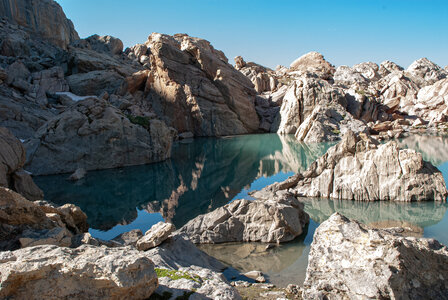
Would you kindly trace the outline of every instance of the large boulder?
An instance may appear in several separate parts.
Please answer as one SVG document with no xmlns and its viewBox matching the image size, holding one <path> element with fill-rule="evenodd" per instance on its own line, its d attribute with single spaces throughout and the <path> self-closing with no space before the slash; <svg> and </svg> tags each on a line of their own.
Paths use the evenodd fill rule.
<svg viewBox="0 0 448 300">
<path fill-rule="evenodd" d="M 141 251 L 145 251 L 155 247 L 159 245 L 163 242 L 169 237 L 171 233 L 175 231 L 175 227 L 173 224 L 169 223 L 162 222 L 158 222 L 158 223 L 154 225 L 146 232 L 144 236 L 139 239 L 136 243 L 136 248 Z"/>
<path fill-rule="evenodd" d="M 32 33 L 39 36 L 55 45 L 64 49 L 73 41 L 74 41 L 80 38 L 74 28 L 73 23 L 67 19 L 60 5 L 52 0 L 42 0 L 38 1 L 28 0 L 4 0 L 0 2 L 0 17 L 4 17 L 9 21 L 22 26 Z"/>
<path fill-rule="evenodd" d="M 29 200 L 39 200 L 43 198 L 43 193 L 33 181 L 30 175 L 22 169 L 25 163 L 26 158 L 25 149 L 20 141 L 6 128 L 0 127 L 0 187 L 7 187 L 12 189 L 21 194 Z"/>
<path fill-rule="evenodd" d="M 95 34 L 85 39 L 81 39 L 74 42 L 72 46 L 79 48 L 83 48 L 92 50 L 98 52 L 102 52 L 111 55 L 117 55 L 123 53 L 123 44 L 121 40 L 117 38 L 108 35 L 104 36 L 100 36 Z"/>
<path fill-rule="evenodd" d="M 40 128 L 33 139 L 26 144 L 30 155 L 27 165 L 28 170 L 37 175 L 64 173 L 72 172 L 81 167 L 88 171 L 93 170 L 151 163 L 161 161 L 170 157 L 173 137 L 173 130 L 169 128 L 161 121 L 143 117 L 134 117 L 125 115 L 102 99 L 92 97 L 80 101 L 66 109 L 63 113 L 56 116 Z"/>
<path fill-rule="evenodd" d="M 429 162 L 424 161 L 421 154 L 409 149 L 400 149 L 395 141 L 380 145 L 376 141 L 364 134 L 355 135 L 352 131 L 348 131 L 340 143 L 332 147 L 321 157 L 314 162 L 305 172 L 297 174 L 282 183 L 276 183 L 265 188 L 266 191 L 276 192 L 280 190 L 288 190 L 298 197 L 319 197 L 335 199 L 366 201 L 382 200 L 393 201 L 445 201 L 448 194 L 445 182 L 440 171 Z"/>
<path fill-rule="evenodd" d="M 181 132 L 191 131 L 197 136 L 219 136 L 252 133 L 259 129 L 259 121 L 255 108 L 255 97 L 256 93 L 250 80 L 228 63 L 227 59 L 221 51 L 217 50 L 207 41 L 181 34 L 171 36 L 153 33 L 149 38 L 146 44 L 150 50 L 151 71 L 146 84 L 146 91 L 154 109 L 168 124 Z"/>
<path fill-rule="evenodd" d="M 276 90 L 278 83 L 278 81 L 273 70 L 260 65 L 253 62 L 245 62 L 241 56 L 237 56 L 234 60 L 235 60 L 235 68 L 249 78 L 254 85 L 255 90 L 259 93 L 267 92 Z"/>
<path fill-rule="evenodd" d="M 419 90 L 417 97 L 417 114 L 425 120 L 436 123 L 448 121 L 448 78 L 437 81 L 437 82 L 432 85 L 426 86 Z"/>
<path fill-rule="evenodd" d="M 75 249 L 65 248 L 49 245 L 26 248 L 12 252 L 8 251 L 0 253 L 1 282 L 0 299 L 66 299 L 70 298 L 81 299 L 147 299 L 154 291 L 158 285 L 157 275 L 154 269 L 154 265 L 149 258 L 135 250 L 127 248 L 116 248 L 96 247 L 88 245 L 84 245 Z"/>
<path fill-rule="evenodd" d="M 303 299 L 446 299 L 448 294 L 448 287 L 446 283 L 448 276 L 448 249 L 434 240 L 418 238 L 396 236 L 382 230 L 373 229 L 335 213 L 316 230 L 311 247 L 303 295 Z"/>
<path fill-rule="evenodd" d="M 447 77 L 448 73 L 442 68 L 426 58 L 422 58 L 413 62 L 406 70 L 406 71 L 414 76 L 422 79 L 429 84 L 433 84 L 437 81 Z"/>
<path fill-rule="evenodd" d="M 201 215 L 190 221 L 179 230 L 187 235 L 192 242 L 197 243 L 251 242 L 277 243 L 290 241 L 301 234 L 305 225 L 309 222 L 309 216 L 303 211 L 303 205 L 296 198 L 289 195 L 284 195 L 275 199 L 249 200 L 236 200 L 205 215 Z"/>
</svg>

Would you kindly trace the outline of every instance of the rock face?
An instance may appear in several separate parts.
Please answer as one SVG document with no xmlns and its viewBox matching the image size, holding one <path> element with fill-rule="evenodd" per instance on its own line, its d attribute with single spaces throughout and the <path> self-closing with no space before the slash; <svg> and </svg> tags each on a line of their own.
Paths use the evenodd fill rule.
<svg viewBox="0 0 448 300">
<path fill-rule="evenodd" d="M 372 229 L 355 221 L 350 220 L 339 214 L 335 213 L 316 230 L 311 247 L 303 295 L 303 299 L 352 299 L 356 298 L 369 299 L 446 299 L 448 290 L 446 282 L 448 275 L 448 249 L 434 240 L 395 236 L 385 231 Z"/>
<path fill-rule="evenodd" d="M 82 299 L 147 299 L 159 285 L 152 261 L 136 250 L 125 248 L 107 248 L 84 245 L 75 249 L 47 245 L 22 249 L 11 252 L 0 252 L 1 280 L 0 298 L 17 299 L 52 299 L 56 298 L 63 299 L 71 298 Z"/>
<path fill-rule="evenodd" d="M 30 156 L 26 168 L 37 175 L 72 172 L 81 167 L 88 171 L 90 170 L 111 168 L 156 162 L 168 158 L 171 154 L 171 147 L 173 135 L 173 131 L 160 121 L 147 118 L 129 119 L 116 108 L 108 104 L 105 100 L 96 98 L 90 98 L 80 101 L 52 119 L 39 129 L 35 139 L 31 140 L 27 145 Z"/>
<path fill-rule="evenodd" d="M 152 34 L 145 45 L 150 49 L 151 72 L 146 83 L 146 91 L 150 93 L 150 100 L 155 111 L 171 125 L 180 132 L 191 131 L 197 136 L 216 136 L 242 134 L 254 132 L 259 128 L 259 121 L 254 105 L 256 93 L 251 82 L 246 77 L 231 66 L 222 52 L 214 49 L 208 41 L 179 34 L 172 37 L 167 35 Z"/>
<path fill-rule="evenodd" d="M 305 172 L 297 174 L 283 183 L 271 185 L 264 190 L 269 191 L 275 191 L 287 189 L 297 197 L 317 197 L 364 201 L 382 200 L 395 201 L 445 201 L 448 194 L 445 182 L 440 171 L 430 163 L 423 160 L 421 154 L 409 149 L 400 150 L 395 141 L 380 145 L 374 140 L 363 134 L 357 136 L 349 130 L 340 143 L 329 149 L 327 153 L 314 162 Z"/>
<path fill-rule="evenodd" d="M 76 206 L 69 204 L 59 207 L 53 206 L 47 203 L 37 203 L 29 201 L 18 194 L 8 189 L 0 187 L 0 250 L 12 250 L 24 247 L 45 244 L 51 244 L 65 246 L 70 246 L 72 242 L 71 240 L 74 235 L 79 234 L 88 230 L 87 220 L 87 216 Z"/>
<path fill-rule="evenodd" d="M 296 131 L 295 135 L 298 141 L 302 141 L 308 143 L 313 143 L 325 141 L 333 141 L 338 139 L 342 136 L 349 130 L 350 130 L 356 133 L 364 132 L 364 133 L 368 132 L 366 125 L 362 121 L 357 120 L 340 105 L 338 104 L 330 104 L 332 105 L 325 106 L 317 105 L 312 112 L 303 122 Z"/>
<path fill-rule="evenodd" d="M 292 240 L 303 232 L 303 227 L 309 222 L 309 217 L 303 210 L 303 205 L 294 197 L 288 195 L 284 195 L 276 199 L 250 200 L 236 200 L 205 215 L 201 215 L 190 221 L 179 230 L 187 235 L 193 243 L 213 243 L 236 242 L 258 242 L 275 243 L 284 242 Z"/>
<path fill-rule="evenodd" d="M 151 229 L 147 231 L 143 237 L 138 240 L 136 244 L 136 248 L 141 251 L 145 251 L 155 247 L 159 245 L 168 238 L 171 233 L 175 231 L 175 226 L 170 223 L 159 222 L 151 227 Z"/>
<path fill-rule="evenodd" d="M 227 267 L 214 258 L 199 250 L 196 246 L 179 234 L 174 234 L 158 247 L 149 250 L 143 253 L 153 261 L 158 272 L 159 286 L 155 293 L 160 296 L 166 291 L 172 294 L 171 299 L 175 299 L 190 294 L 190 299 L 217 299 L 221 300 L 234 299 L 239 300 L 241 298 L 237 290 L 228 283 L 221 272 Z"/>
<path fill-rule="evenodd" d="M 420 89 L 417 95 L 417 103 L 418 109 L 417 114 L 424 119 L 432 123 L 439 123 L 448 121 L 448 78 L 436 82 L 432 85 L 427 86 Z"/>
<path fill-rule="evenodd" d="M 10 188 L 19 193 L 30 200 L 39 200 L 43 199 L 43 193 L 33 181 L 30 175 L 22 169 L 25 163 L 26 156 L 25 154 L 25 150 L 21 142 L 6 128 L 0 127 L 0 186 Z"/>
<path fill-rule="evenodd" d="M 43 0 L 39 1 L 27 0 L 2 0 L 0 3 L 0 17 L 4 17 L 10 22 L 15 23 L 24 27 L 34 34 L 38 34 L 39 36 L 55 45 L 64 49 L 73 41 L 74 41 L 80 38 L 74 28 L 73 23 L 67 19 L 61 7 L 54 0 Z"/>
</svg>

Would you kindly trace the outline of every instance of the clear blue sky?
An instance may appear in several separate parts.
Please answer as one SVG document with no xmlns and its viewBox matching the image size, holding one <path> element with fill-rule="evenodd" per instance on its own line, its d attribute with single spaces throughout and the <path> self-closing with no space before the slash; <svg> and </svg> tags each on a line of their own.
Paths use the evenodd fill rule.
<svg viewBox="0 0 448 300">
<path fill-rule="evenodd" d="M 152 32 L 157 32 L 170 34 L 183 33 L 207 39 L 218 49 L 223 50 L 232 64 L 235 56 L 242 55 L 246 61 L 253 61 L 274 68 L 277 64 L 288 65 L 296 58 L 310 51 L 319 51 L 334 65 L 351 65 L 365 61 L 380 62 L 387 59 L 394 61 L 405 67 L 418 58 L 425 57 L 444 67 L 448 64 L 448 0 L 318 0 L 310 1 L 288 0 L 176 0 L 120 0 L 57 0 L 73 23 L 82 38 L 93 34 L 117 36 L 128 46 L 146 41 L 148 35 Z"/>
</svg>

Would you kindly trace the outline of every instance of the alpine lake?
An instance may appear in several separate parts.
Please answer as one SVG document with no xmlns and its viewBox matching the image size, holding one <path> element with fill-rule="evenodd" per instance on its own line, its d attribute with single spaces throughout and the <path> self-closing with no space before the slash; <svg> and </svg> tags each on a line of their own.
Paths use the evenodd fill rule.
<svg viewBox="0 0 448 300">
<path fill-rule="evenodd" d="M 316 159 L 325 153 L 334 143 L 302 144 L 289 135 L 261 134 L 218 138 L 200 138 L 175 142 L 171 159 L 155 164 L 89 172 L 86 177 L 76 182 L 68 181 L 68 174 L 34 177 L 35 181 L 44 192 L 46 199 L 60 205 L 67 203 L 78 205 L 87 214 L 91 236 L 108 240 L 124 232 L 140 228 L 144 234 L 155 223 L 163 220 L 172 223 L 178 228 L 197 216 L 211 211 L 236 199 L 251 199 L 248 192 L 262 188 L 272 183 L 284 180 L 295 173 L 303 171 Z M 404 228 L 410 235 L 436 239 L 448 246 L 448 204 L 437 202 L 408 203 L 353 201 L 337 201 L 326 199 L 300 199 L 311 219 L 303 234 L 293 241 L 267 248 L 265 243 L 235 243 L 198 246 L 204 251 L 239 271 L 243 272 L 258 270 L 264 273 L 269 282 L 282 286 L 292 283 L 301 285 L 305 278 L 309 248 L 316 228 L 332 214 L 336 212 L 377 228 L 388 227 Z M 414 135 L 397 141 L 402 148 L 410 148 L 422 153 L 423 158 L 438 167 L 448 183 L 448 137 Z"/>
</svg>

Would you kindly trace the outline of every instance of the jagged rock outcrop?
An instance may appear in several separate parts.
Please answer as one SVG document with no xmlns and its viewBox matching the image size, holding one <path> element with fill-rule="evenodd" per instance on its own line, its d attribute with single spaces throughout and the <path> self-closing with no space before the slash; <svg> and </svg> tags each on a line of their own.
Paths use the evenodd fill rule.
<svg viewBox="0 0 448 300">
<path fill-rule="evenodd" d="M 236 200 L 207 214 L 201 215 L 190 221 L 179 230 L 179 232 L 185 233 L 193 243 L 199 243 L 250 242 L 258 242 L 275 243 L 284 242 L 292 240 L 303 232 L 303 228 L 309 221 L 309 217 L 303 210 L 303 206 L 295 197 L 288 195 L 283 195 L 274 199 L 252 200 Z"/>
<path fill-rule="evenodd" d="M 239 300 L 241 297 L 236 289 L 227 281 L 222 273 L 226 266 L 214 258 L 201 251 L 193 244 L 181 235 L 175 233 L 159 246 L 143 253 L 153 261 L 159 274 L 159 286 L 155 293 L 161 296 L 165 292 L 171 293 L 173 299 L 180 296 L 189 295 L 191 299 L 217 299 L 221 300 L 234 299 Z"/>
<path fill-rule="evenodd" d="M 77 168 L 82 167 L 87 171 L 156 162 L 164 160 L 170 156 L 173 136 L 173 131 L 160 120 L 145 118 L 128 118 L 116 108 L 108 104 L 105 100 L 91 97 L 80 101 L 49 121 L 39 129 L 34 139 L 28 142 L 26 146 L 30 154 L 27 164 L 27 169 L 37 175 L 74 172 Z"/>
<path fill-rule="evenodd" d="M 72 43 L 72 47 L 73 46 L 77 48 L 82 48 L 92 50 L 96 52 L 101 52 L 112 55 L 120 55 L 123 51 L 123 44 L 121 40 L 112 36 L 107 35 L 105 36 L 100 36 L 95 34 L 85 39 L 81 39 L 76 41 Z"/>
<path fill-rule="evenodd" d="M 55 45 L 64 49 L 73 41 L 74 41 L 80 38 L 74 28 L 73 23 L 67 19 L 62 9 L 59 4 L 52 0 L 42 0 L 38 1 L 28 0 L 2 0 L 0 3 L 0 17 L 6 18 L 9 22 L 17 24 L 24 27 L 30 32 L 37 35 Z"/>
<path fill-rule="evenodd" d="M 296 196 L 301 197 L 319 197 L 337 199 L 365 201 L 381 200 L 398 201 L 445 201 L 448 194 L 445 182 L 440 171 L 429 162 L 424 161 L 421 154 L 409 149 L 401 150 L 395 142 L 380 145 L 374 140 L 364 134 L 356 135 L 349 130 L 340 143 L 330 149 L 304 172 L 293 176 L 283 183 L 277 183 L 267 187 L 264 191 L 274 193 L 281 190 L 288 190 Z"/>
<path fill-rule="evenodd" d="M 355 221 L 350 220 L 339 214 L 335 213 L 326 221 L 321 224 L 315 232 L 310 252 L 306 279 L 304 284 L 303 299 L 318 299 L 322 298 L 337 299 L 351 299 L 355 298 L 372 299 L 446 299 L 448 290 L 446 283 L 448 275 L 448 249 L 433 239 L 424 239 L 408 237 L 399 237 L 382 230 L 372 229 Z"/>
<path fill-rule="evenodd" d="M 20 195 L 6 188 L 0 187 L 0 250 L 12 250 L 25 247 L 44 244 L 51 244 L 63 246 L 70 246 L 74 235 L 79 234 L 88 230 L 87 217 L 76 205 L 68 204 L 60 207 L 56 207 L 48 203 L 36 203 L 27 200 Z"/>
<path fill-rule="evenodd" d="M 252 62 L 245 62 L 241 56 L 237 56 L 234 60 L 235 60 L 235 68 L 238 70 L 251 80 L 257 93 L 267 92 L 276 90 L 278 86 L 278 81 L 273 70 Z"/>
<path fill-rule="evenodd" d="M 437 65 L 426 58 L 422 58 L 413 62 L 406 70 L 409 73 L 416 77 L 424 80 L 427 84 L 432 84 L 439 80 L 446 78 L 448 74 L 445 70 Z"/>
<path fill-rule="evenodd" d="M 27 248 L 14 251 L 0 252 L 1 283 L 0 298 L 15 299 L 66 299 L 70 298 L 83 299 L 147 299 L 154 291 L 158 285 L 157 275 L 154 269 L 154 265 L 148 257 L 136 250 L 125 248 L 115 248 L 97 247 L 86 245 L 73 249 L 47 245 Z"/>
<path fill-rule="evenodd" d="M 43 199 L 43 193 L 33 181 L 31 177 L 23 168 L 26 158 L 25 149 L 20 141 L 6 128 L 0 127 L 0 186 L 10 188 L 19 193 L 29 200 L 39 200 Z"/>
<path fill-rule="evenodd" d="M 187 131 L 193 132 L 197 136 L 216 136 L 242 134 L 254 132 L 259 128 L 259 120 L 255 110 L 255 91 L 250 80 L 231 66 L 222 52 L 215 49 L 207 41 L 180 34 L 173 36 L 158 34 L 152 34 L 146 43 L 150 51 L 151 71 L 146 82 L 146 90 L 149 94 L 153 109 L 171 126 L 177 129 L 181 133 Z"/>
<path fill-rule="evenodd" d="M 437 82 L 432 85 L 427 86 L 420 89 L 417 95 L 417 99 L 416 103 L 417 109 L 417 114 L 422 118 L 432 123 L 439 123 L 448 121 L 448 78 L 437 81 Z"/>
</svg>

